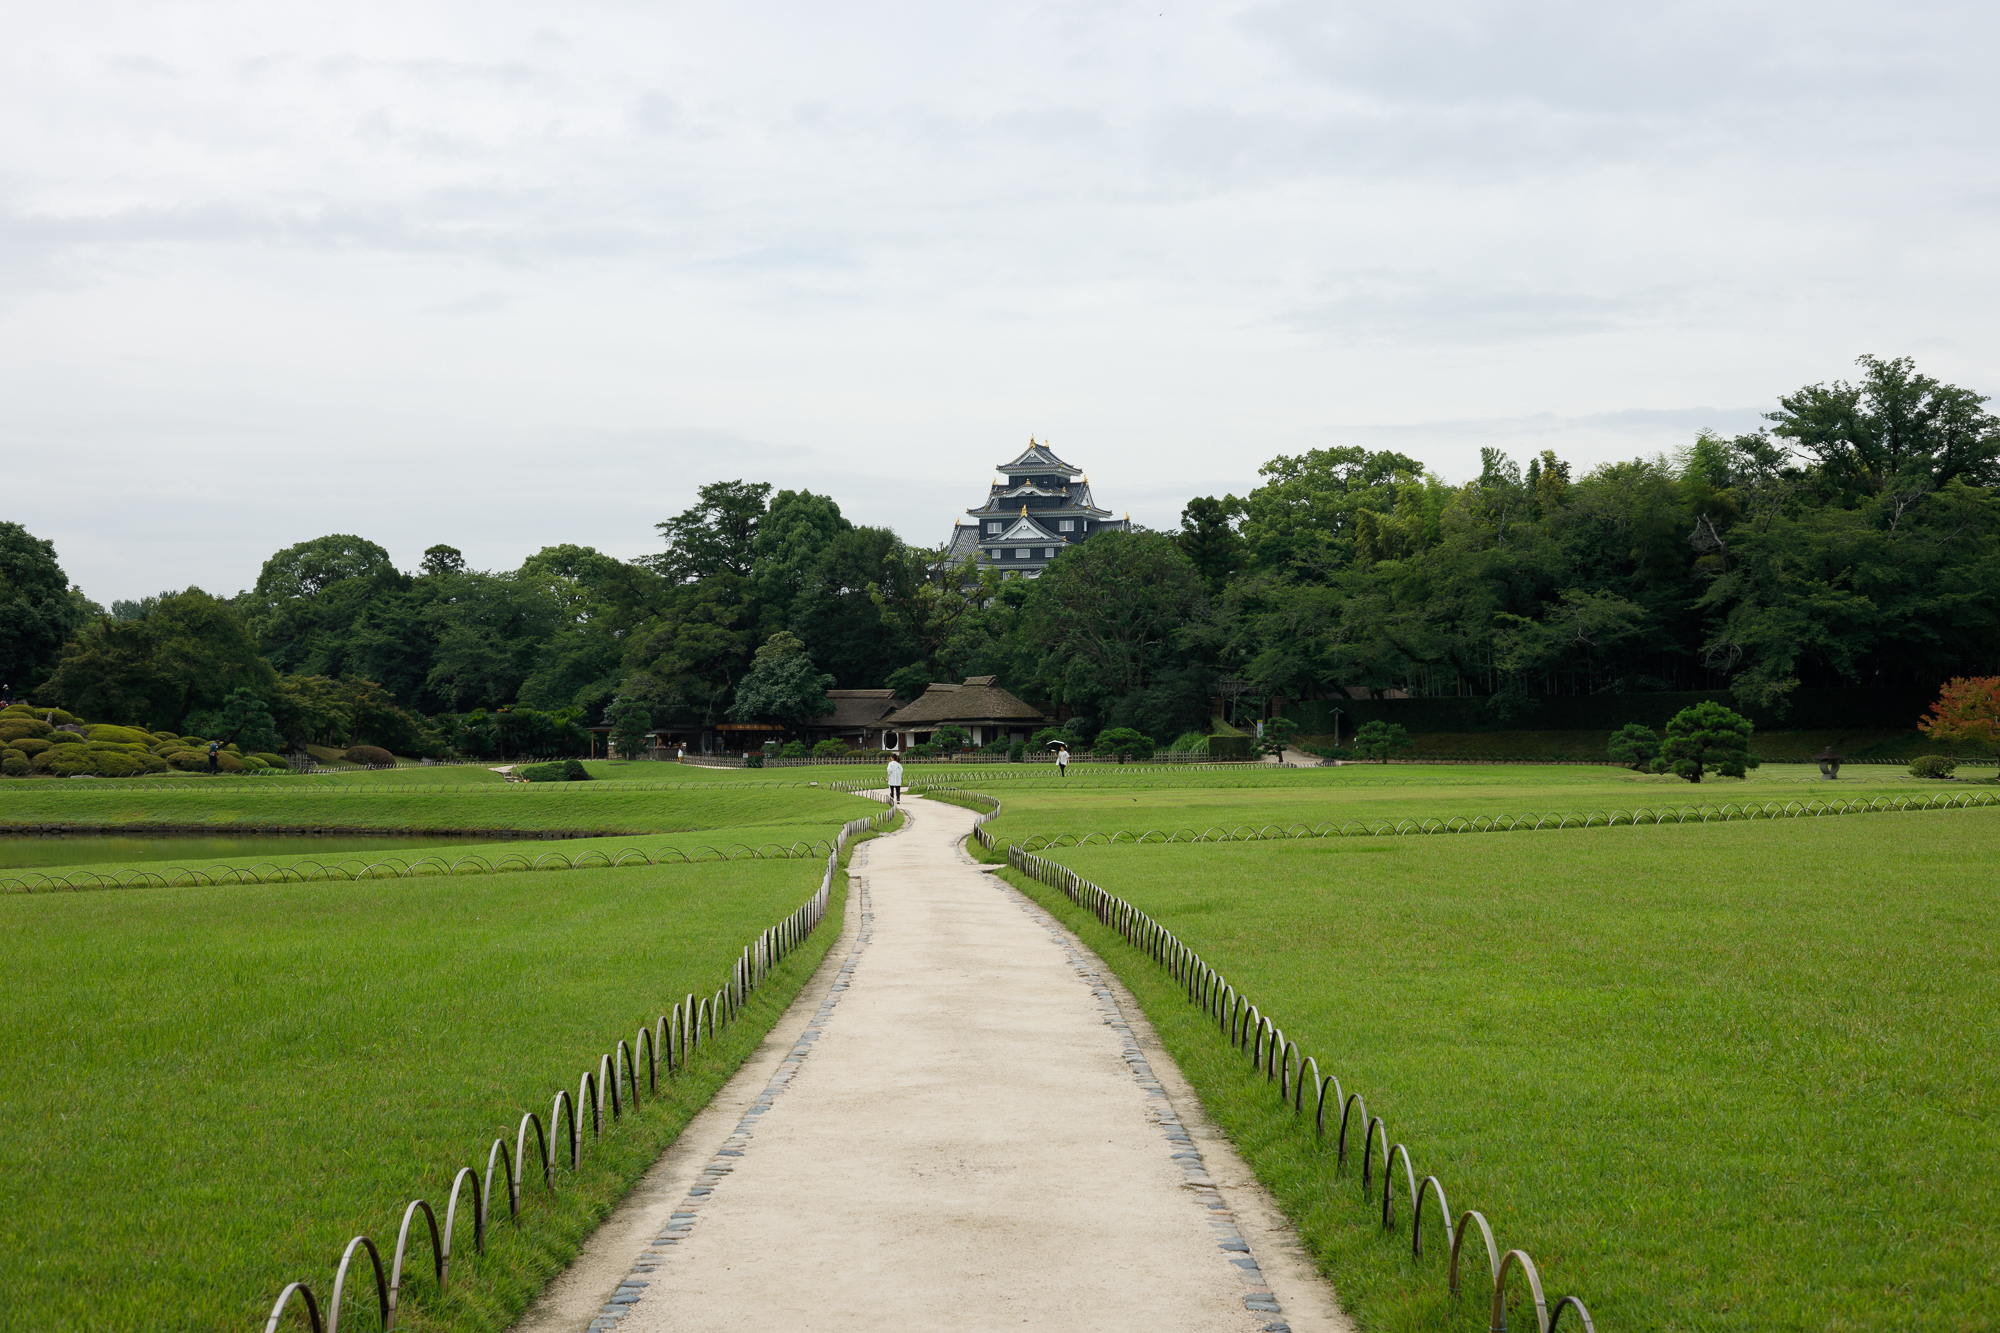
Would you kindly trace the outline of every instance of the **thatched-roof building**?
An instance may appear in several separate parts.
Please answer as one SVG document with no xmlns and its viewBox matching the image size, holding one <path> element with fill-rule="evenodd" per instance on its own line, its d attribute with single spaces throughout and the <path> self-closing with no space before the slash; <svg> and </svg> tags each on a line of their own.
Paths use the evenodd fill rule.
<svg viewBox="0 0 2000 1333">
<path fill-rule="evenodd" d="M 920 698 L 889 715 L 881 724 L 893 743 L 885 740 L 885 748 L 903 748 L 928 742 L 937 729 L 954 725 L 968 732 L 976 746 L 1001 738 L 1027 740 L 1035 729 L 1050 722 L 1043 714 L 997 685 L 996 675 L 967 677 L 963 684 L 931 683 Z"/>
<path fill-rule="evenodd" d="M 838 738 L 862 749 L 895 748 L 886 741 L 886 719 L 906 704 L 889 689 L 833 689 L 825 692 L 833 704 L 833 711 L 803 728 L 811 740 Z"/>
</svg>

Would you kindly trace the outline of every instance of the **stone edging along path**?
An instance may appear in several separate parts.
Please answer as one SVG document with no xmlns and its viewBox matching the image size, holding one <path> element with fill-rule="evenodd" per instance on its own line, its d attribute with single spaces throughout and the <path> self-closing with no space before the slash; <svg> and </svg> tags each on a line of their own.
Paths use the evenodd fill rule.
<svg viewBox="0 0 2000 1333">
<path fill-rule="evenodd" d="M 1211 1124 L 1115 977 L 1047 913 L 963 854 L 970 811 L 924 802 L 906 830 L 863 844 L 850 868 L 850 908 L 841 940 L 767 1040 L 530 1311 L 516 1333 L 705 1329 L 846 1330 L 915 1323 L 967 1328 L 1040 1327 L 1057 1322 L 1152 1333 L 1350 1329 L 1273 1203 Z"/>
</svg>

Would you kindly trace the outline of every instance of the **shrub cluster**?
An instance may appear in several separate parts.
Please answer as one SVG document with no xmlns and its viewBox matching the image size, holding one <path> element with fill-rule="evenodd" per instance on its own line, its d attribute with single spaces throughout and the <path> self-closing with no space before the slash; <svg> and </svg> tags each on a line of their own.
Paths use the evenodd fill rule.
<svg viewBox="0 0 2000 1333">
<path fill-rule="evenodd" d="M 1950 779 L 1955 771 L 1957 761 L 1953 758 L 1939 755 L 1926 755 L 1911 761 L 1908 770 L 1912 776 L 1933 779 Z"/>
<path fill-rule="evenodd" d="M 127 777 L 172 771 L 207 772 L 209 765 L 208 738 L 102 723 L 88 724 L 62 709 L 40 709 L 17 703 L 0 711 L 0 775 L 19 778 L 33 775 Z M 232 743 L 217 755 L 217 770 L 231 774 L 287 768 L 286 760 L 275 754 L 247 755 Z"/>
<path fill-rule="evenodd" d="M 581 781 L 594 780 L 580 760 L 572 759 L 521 767 L 515 770 L 516 775 L 530 782 Z"/>
<path fill-rule="evenodd" d="M 396 761 L 394 755 L 388 751 L 375 746 L 355 745 L 345 751 L 343 757 L 350 763 L 362 764 L 371 767 L 393 767 Z"/>
</svg>

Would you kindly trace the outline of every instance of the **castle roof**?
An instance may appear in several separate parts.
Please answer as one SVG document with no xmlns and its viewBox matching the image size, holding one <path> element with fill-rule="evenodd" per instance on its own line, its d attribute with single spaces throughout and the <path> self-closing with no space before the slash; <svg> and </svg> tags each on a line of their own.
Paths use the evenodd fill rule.
<svg viewBox="0 0 2000 1333">
<path fill-rule="evenodd" d="M 1017 474 L 1032 472 L 1057 473 L 1067 476 L 1080 476 L 1082 471 L 1059 459 L 1047 445 L 1038 443 L 1031 438 L 1028 448 L 1012 462 L 999 465 L 999 470 L 1004 473 Z"/>
</svg>

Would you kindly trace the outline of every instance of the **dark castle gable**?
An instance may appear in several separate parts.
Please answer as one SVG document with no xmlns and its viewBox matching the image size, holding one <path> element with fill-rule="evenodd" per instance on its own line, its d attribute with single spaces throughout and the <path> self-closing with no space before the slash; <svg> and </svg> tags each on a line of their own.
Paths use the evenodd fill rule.
<svg viewBox="0 0 2000 1333">
<path fill-rule="evenodd" d="M 1002 465 L 983 505 L 966 511 L 972 522 L 956 524 L 948 552 L 954 562 L 970 557 L 1009 576 L 1036 577 L 1066 546 L 1081 542 L 1101 531 L 1129 528 L 1129 517 L 1112 519 L 1110 511 L 1094 506 L 1088 479 L 1078 469 L 1057 457 L 1052 449 L 1031 439 L 1028 448 L 1013 461 Z"/>
</svg>

